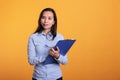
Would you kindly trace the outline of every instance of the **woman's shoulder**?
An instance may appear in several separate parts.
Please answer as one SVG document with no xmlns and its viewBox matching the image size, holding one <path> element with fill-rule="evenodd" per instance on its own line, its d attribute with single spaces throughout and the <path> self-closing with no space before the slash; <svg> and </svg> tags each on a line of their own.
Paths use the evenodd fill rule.
<svg viewBox="0 0 120 80">
<path fill-rule="evenodd" d="M 59 38 L 64 39 L 63 35 L 59 33 L 57 33 L 56 37 Z"/>
<path fill-rule="evenodd" d="M 33 33 L 31 34 L 30 34 L 29 38 L 33 38 L 37 36 L 39 34 L 37 33 Z"/>
<path fill-rule="evenodd" d="M 57 36 L 64 36 L 60 33 L 57 33 Z"/>
</svg>

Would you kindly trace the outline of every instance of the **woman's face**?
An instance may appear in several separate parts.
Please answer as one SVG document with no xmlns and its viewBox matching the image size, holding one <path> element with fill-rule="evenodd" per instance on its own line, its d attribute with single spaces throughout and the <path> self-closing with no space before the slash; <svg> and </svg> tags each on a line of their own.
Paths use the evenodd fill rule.
<svg viewBox="0 0 120 80">
<path fill-rule="evenodd" d="M 44 12 L 43 13 L 43 14 L 41 18 L 41 24 L 45 30 L 47 29 L 51 29 L 52 25 L 54 25 L 54 16 L 52 12 L 50 11 L 46 11 Z"/>
</svg>

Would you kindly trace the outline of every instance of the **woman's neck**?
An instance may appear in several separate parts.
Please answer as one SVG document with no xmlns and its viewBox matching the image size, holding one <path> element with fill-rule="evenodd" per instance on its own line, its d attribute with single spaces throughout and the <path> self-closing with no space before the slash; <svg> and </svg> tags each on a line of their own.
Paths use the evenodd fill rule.
<svg viewBox="0 0 120 80">
<path fill-rule="evenodd" d="M 47 29 L 42 31 L 44 32 L 42 33 L 48 34 L 50 32 L 50 28 L 49 30 Z"/>
</svg>

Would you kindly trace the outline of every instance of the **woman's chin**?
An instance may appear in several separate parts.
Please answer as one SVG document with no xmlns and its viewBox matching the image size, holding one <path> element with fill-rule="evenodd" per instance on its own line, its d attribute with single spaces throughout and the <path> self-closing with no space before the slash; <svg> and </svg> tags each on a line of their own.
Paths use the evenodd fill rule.
<svg viewBox="0 0 120 80">
<path fill-rule="evenodd" d="M 44 26 L 44 29 L 50 29 L 50 27 L 48 26 Z"/>
</svg>

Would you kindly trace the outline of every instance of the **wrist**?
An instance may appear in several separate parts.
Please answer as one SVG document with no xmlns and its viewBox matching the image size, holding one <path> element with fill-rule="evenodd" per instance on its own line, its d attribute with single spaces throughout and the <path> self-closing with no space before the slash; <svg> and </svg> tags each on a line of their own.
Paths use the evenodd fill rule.
<svg viewBox="0 0 120 80">
<path fill-rule="evenodd" d="M 59 54 L 54 57 L 57 59 L 60 57 L 60 54 Z"/>
</svg>

